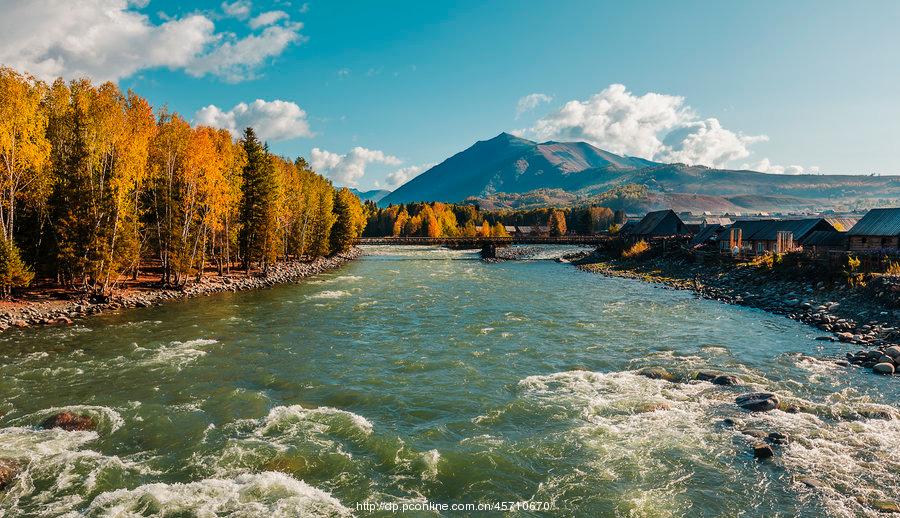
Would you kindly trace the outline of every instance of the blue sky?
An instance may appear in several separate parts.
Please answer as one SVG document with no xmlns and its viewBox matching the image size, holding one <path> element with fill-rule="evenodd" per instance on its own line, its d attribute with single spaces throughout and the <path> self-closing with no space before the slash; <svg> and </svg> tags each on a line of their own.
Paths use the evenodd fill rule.
<svg viewBox="0 0 900 518">
<path fill-rule="evenodd" d="M 896 29 L 900 3 L 891 1 L 847 2 L 606 2 L 592 1 L 528 2 L 373 2 L 299 1 L 205 2 L 86 0 L 63 16 L 41 16 L 41 10 L 59 8 L 60 0 L 0 1 L 7 15 L 0 23 L 0 62 L 44 76 L 86 74 L 136 90 L 157 106 L 165 104 L 195 121 L 221 125 L 273 120 L 269 146 L 278 154 L 306 156 L 337 181 L 365 188 L 391 185 L 479 141 L 508 130 L 533 139 L 583 139 L 610 150 L 665 161 L 680 161 L 783 172 L 900 173 L 900 158 L 895 151 L 900 135 L 900 38 Z"/>
</svg>

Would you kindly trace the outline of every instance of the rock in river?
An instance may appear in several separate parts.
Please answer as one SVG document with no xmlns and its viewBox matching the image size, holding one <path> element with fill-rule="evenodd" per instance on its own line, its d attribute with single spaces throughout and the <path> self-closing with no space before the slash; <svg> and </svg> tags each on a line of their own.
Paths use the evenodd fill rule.
<svg viewBox="0 0 900 518">
<path fill-rule="evenodd" d="M 3 490 L 11 484 L 21 469 L 16 462 L 5 459 L 0 459 L 0 490 Z"/>
<path fill-rule="evenodd" d="M 675 376 L 673 375 L 665 369 L 660 367 L 647 367 L 639 370 L 637 373 L 643 376 L 653 379 L 662 379 L 668 381 L 675 381 Z"/>
<path fill-rule="evenodd" d="M 732 386 L 740 384 L 740 380 L 735 376 L 731 375 L 719 375 L 714 378 L 711 381 L 714 385 Z"/>
<path fill-rule="evenodd" d="M 772 447 L 768 444 L 764 443 L 757 443 L 753 445 L 754 457 L 758 459 L 765 459 L 774 456 L 774 451 Z"/>
<path fill-rule="evenodd" d="M 96 429 L 96 422 L 92 417 L 71 413 L 73 412 L 64 411 L 48 418 L 43 421 L 41 425 L 44 429 L 60 428 L 67 431 L 90 431 Z"/>
<path fill-rule="evenodd" d="M 769 411 L 777 408 L 779 401 L 778 397 L 774 393 L 761 392 L 759 393 L 754 393 L 746 394 L 736 397 L 735 402 L 742 408 L 751 411 Z"/>
<path fill-rule="evenodd" d="M 878 363 L 873 366 L 872 369 L 875 373 L 881 374 L 890 375 L 894 374 L 895 370 L 893 363 L 884 362 Z"/>
</svg>

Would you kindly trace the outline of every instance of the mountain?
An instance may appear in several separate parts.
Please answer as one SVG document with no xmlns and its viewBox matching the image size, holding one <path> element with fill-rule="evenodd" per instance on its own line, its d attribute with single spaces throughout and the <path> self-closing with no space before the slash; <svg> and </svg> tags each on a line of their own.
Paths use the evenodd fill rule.
<svg viewBox="0 0 900 518">
<path fill-rule="evenodd" d="M 594 185 L 594 176 L 608 173 L 611 178 L 622 172 L 661 165 L 644 159 L 625 157 L 610 153 L 583 142 L 573 143 L 547 142 L 541 144 L 505 133 L 491 139 L 479 142 L 419 175 L 381 200 L 381 205 L 422 201 L 461 201 L 471 196 L 488 195 L 499 192 L 523 192 L 543 188 L 559 188 L 571 191 Z M 593 171 L 593 176 L 581 175 L 585 171 Z"/>
<path fill-rule="evenodd" d="M 749 211 L 800 210 L 835 207 L 853 208 L 900 203 L 900 176 L 850 175 L 777 175 L 745 170 L 729 170 L 679 164 L 667 164 L 613 154 L 583 142 L 551 142 L 539 143 L 505 133 L 491 139 L 479 142 L 426 171 L 381 199 L 379 205 L 427 201 L 459 202 L 468 200 L 499 208 L 523 203 L 530 206 L 544 196 L 549 206 L 569 199 L 570 204 L 580 203 L 624 186 L 634 185 L 647 187 L 642 200 L 630 200 L 629 203 L 652 207 L 669 204 L 687 210 Z M 527 200 L 515 200 L 515 195 L 523 195 Z"/>
<path fill-rule="evenodd" d="M 386 196 L 391 193 L 391 191 L 382 189 L 378 189 L 366 191 L 361 191 L 354 188 L 350 188 L 349 190 L 358 197 L 364 202 L 370 200 L 377 203 L 381 200 Z"/>
</svg>

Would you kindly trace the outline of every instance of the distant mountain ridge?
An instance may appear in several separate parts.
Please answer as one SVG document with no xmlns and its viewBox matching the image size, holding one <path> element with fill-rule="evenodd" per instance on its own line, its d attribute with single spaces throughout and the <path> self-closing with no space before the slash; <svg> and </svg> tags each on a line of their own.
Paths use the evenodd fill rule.
<svg viewBox="0 0 900 518">
<path fill-rule="evenodd" d="M 570 199 L 585 199 L 625 185 L 647 186 L 647 193 L 661 203 L 669 198 L 702 210 L 716 210 L 723 208 L 772 211 L 774 207 L 793 209 L 831 206 L 836 204 L 871 206 L 900 202 L 900 176 L 824 175 L 777 175 L 745 170 L 728 170 L 678 164 L 665 164 L 639 158 L 616 155 L 583 142 L 551 142 L 539 143 L 504 133 L 491 139 L 479 142 L 426 171 L 381 199 L 380 205 L 426 201 L 460 202 L 469 199 L 488 200 L 499 195 L 525 194 L 543 190 L 556 190 L 574 195 Z"/>
<path fill-rule="evenodd" d="M 377 189 L 366 191 L 362 191 L 355 188 L 350 188 L 349 190 L 363 201 L 372 201 L 377 203 L 386 196 L 391 193 L 391 191 L 382 189 Z"/>
</svg>

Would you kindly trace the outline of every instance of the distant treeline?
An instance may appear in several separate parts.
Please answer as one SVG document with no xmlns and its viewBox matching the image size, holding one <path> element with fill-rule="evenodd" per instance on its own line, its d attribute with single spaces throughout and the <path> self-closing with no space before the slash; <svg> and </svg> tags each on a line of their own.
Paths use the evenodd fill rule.
<svg viewBox="0 0 900 518">
<path fill-rule="evenodd" d="M 482 211 L 474 204 L 450 204 L 438 202 L 401 204 L 379 209 L 373 202 L 366 202 L 367 224 L 363 235 L 371 237 L 398 236 L 449 237 L 492 236 L 508 236 L 505 226 L 530 227 L 546 227 L 547 232 L 554 235 L 563 235 L 568 233 L 589 234 L 607 231 L 614 222 L 614 212 L 608 208 L 595 206 L 564 209 L 547 208 L 524 210 Z"/>
<path fill-rule="evenodd" d="M 221 273 L 232 267 L 268 269 L 274 262 L 290 258 L 324 256 L 347 249 L 366 223 L 360 200 L 346 189 L 336 190 L 328 180 L 314 172 L 302 157 L 293 161 L 273 155 L 249 127 L 236 142 L 226 130 L 191 126 L 184 118 L 163 108 L 155 112 L 146 100 L 130 91 L 123 93 L 112 82 L 96 86 L 87 80 L 46 84 L 7 68 L 0 68 L 0 285 L 4 290 L 29 283 L 34 275 L 103 293 L 122 279 L 137 276 L 142 268 L 159 273 L 161 282 L 176 287 L 214 266 Z"/>
</svg>

